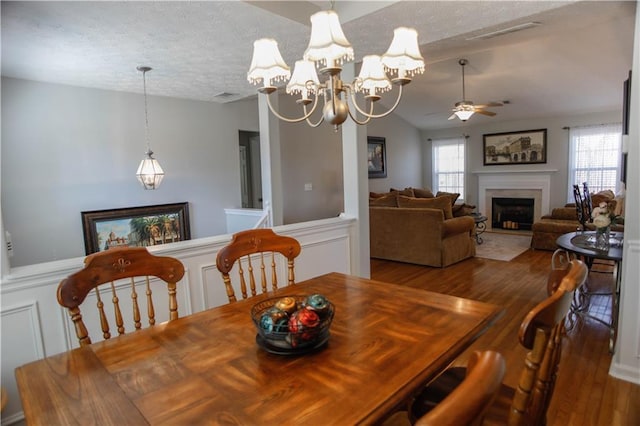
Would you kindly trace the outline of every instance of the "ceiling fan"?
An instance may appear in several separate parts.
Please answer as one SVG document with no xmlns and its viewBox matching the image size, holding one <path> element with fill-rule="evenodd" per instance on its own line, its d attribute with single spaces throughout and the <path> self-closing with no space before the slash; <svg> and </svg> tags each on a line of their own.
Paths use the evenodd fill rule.
<svg viewBox="0 0 640 426">
<path fill-rule="evenodd" d="M 474 105 L 473 102 L 466 100 L 465 93 L 464 68 L 469 62 L 465 59 L 461 59 L 457 62 L 461 65 L 462 73 L 462 101 L 457 102 L 452 110 L 453 114 L 447 120 L 451 120 L 457 117 L 462 121 L 466 121 L 475 113 L 476 113 L 488 116 L 496 116 L 495 112 L 485 110 L 485 108 L 494 107 L 499 107 L 503 105 L 502 103 L 494 102 L 490 102 L 486 104 Z"/>
</svg>

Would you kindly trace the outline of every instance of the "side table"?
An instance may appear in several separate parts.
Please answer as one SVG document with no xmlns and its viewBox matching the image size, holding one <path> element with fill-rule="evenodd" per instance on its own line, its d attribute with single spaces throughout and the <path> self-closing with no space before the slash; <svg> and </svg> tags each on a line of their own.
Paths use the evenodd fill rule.
<svg viewBox="0 0 640 426">
<path fill-rule="evenodd" d="M 479 236 L 486 231 L 486 222 L 488 218 L 482 214 L 477 212 L 475 213 L 471 213 L 470 216 L 473 217 L 475 224 L 475 235 L 476 243 L 479 245 L 483 243 L 483 239 Z"/>
</svg>

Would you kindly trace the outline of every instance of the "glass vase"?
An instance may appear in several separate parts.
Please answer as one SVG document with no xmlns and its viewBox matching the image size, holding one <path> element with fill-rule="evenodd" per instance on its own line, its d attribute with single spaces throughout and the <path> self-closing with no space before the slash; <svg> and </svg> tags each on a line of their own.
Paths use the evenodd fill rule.
<svg viewBox="0 0 640 426">
<path fill-rule="evenodd" d="M 600 228 L 596 228 L 596 234 L 595 247 L 599 250 L 608 251 L 610 247 L 610 227 L 604 227 Z"/>
</svg>

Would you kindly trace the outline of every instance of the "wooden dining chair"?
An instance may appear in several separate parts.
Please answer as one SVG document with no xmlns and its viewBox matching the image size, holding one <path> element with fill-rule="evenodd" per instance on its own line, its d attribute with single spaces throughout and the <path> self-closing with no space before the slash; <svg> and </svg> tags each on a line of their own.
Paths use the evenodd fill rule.
<svg viewBox="0 0 640 426">
<path fill-rule="evenodd" d="M 258 291 L 256 276 L 258 274 L 261 293 L 277 289 L 279 284 L 277 271 L 276 252 L 287 259 L 287 285 L 295 284 L 294 259 L 301 253 L 301 247 L 298 241 L 292 237 L 277 235 L 270 228 L 242 231 L 233 235 L 231 242 L 220 250 L 217 255 L 216 262 L 217 269 L 221 272 L 229 301 L 233 303 L 237 300 L 230 276 L 230 272 L 236 263 L 239 277 L 239 289 L 243 299 L 256 295 Z M 270 279 L 268 279 L 267 268 L 270 272 Z"/>
<path fill-rule="evenodd" d="M 466 375 L 451 393 L 415 422 L 415 426 L 444 426 L 481 425 L 485 412 L 495 398 L 500 387 L 506 371 L 506 362 L 500 353 L 492 351 L 481 352 L 477 351 L 472 353 L 466 368 Z"/>
<path fill-rule="evenodd" d="M 136 330 L 141 329 L 142 325 L 138 293 L 144 293 L 146 301 L 146 310 L 149 325 L 155 325 L 156 317 L 152 287 L 164 283 L 168 292 L 169 321 L 179 318 L 176 293 L 176 284 L 184 276 L 184 266 L 179 260 L 171 257 L 151 255 L 144 247 L 119 247 L 92 254 L 85 258 L 84 268 L 62 280 L 57 289 L 57 298 L 60 305 L 68 309 L 81 347 L 92 343 L 80 310 L 80 306 L 93 289 L 95 293 L 97 310 L 103 339 L 109 339 L 111 335 L 110 321 L 108 313 L 113 315 L 113 323 L 119 335 L 125 334 L 125 322 L 121 305 L 126 303 L 121 298 L 125 293 L 130 299 L 132 316 L 131 321 Z M 112 306 L 105 311 L 105 304 L 103 300 L 111 299 Z"/>
<path fill-rule="evenodd" d="M 546 413 L 552 397 L 561 355 L 561 341 L 563 337 L 564 319 L 569 311 L 575 289 L 586 280 L 588 269 L 581 260 L 570 260 L 570 266 L 555 292 L 537 305 L 527 314 L 520 326 L 519 337 L 520 344 L 528 351 L 517 387 L 513 388 L 506 385 L 501 385 L 497 397 L 485 413 L 482 425 L 541 425 L 546 423 Z M 410 407 L 410 417 L 416 419 L 423 417 L 434 407 L 443 400 L 464 380 L 464 367 L 455 367 L 447 370 L 420 392 Z"/>
</svg>

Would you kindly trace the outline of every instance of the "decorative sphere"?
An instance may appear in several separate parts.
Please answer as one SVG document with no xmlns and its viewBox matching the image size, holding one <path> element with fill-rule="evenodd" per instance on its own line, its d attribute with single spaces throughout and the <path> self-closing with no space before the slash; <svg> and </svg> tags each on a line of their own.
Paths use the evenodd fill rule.
<svg viewBox="0 0 640 426">
<path fill-rule="evenodd" d="M 323 115 L 325 120 L 329 123 L 334 125 L 338 125 L 343 123 L 347 119 L 348 113 L 348 108 L 345 102 L 341 100 L 336 100 L 335 114 L 333 107 L 333 102 L 329 101 L 324 105 L 323 110 Z"/>
</svg>

